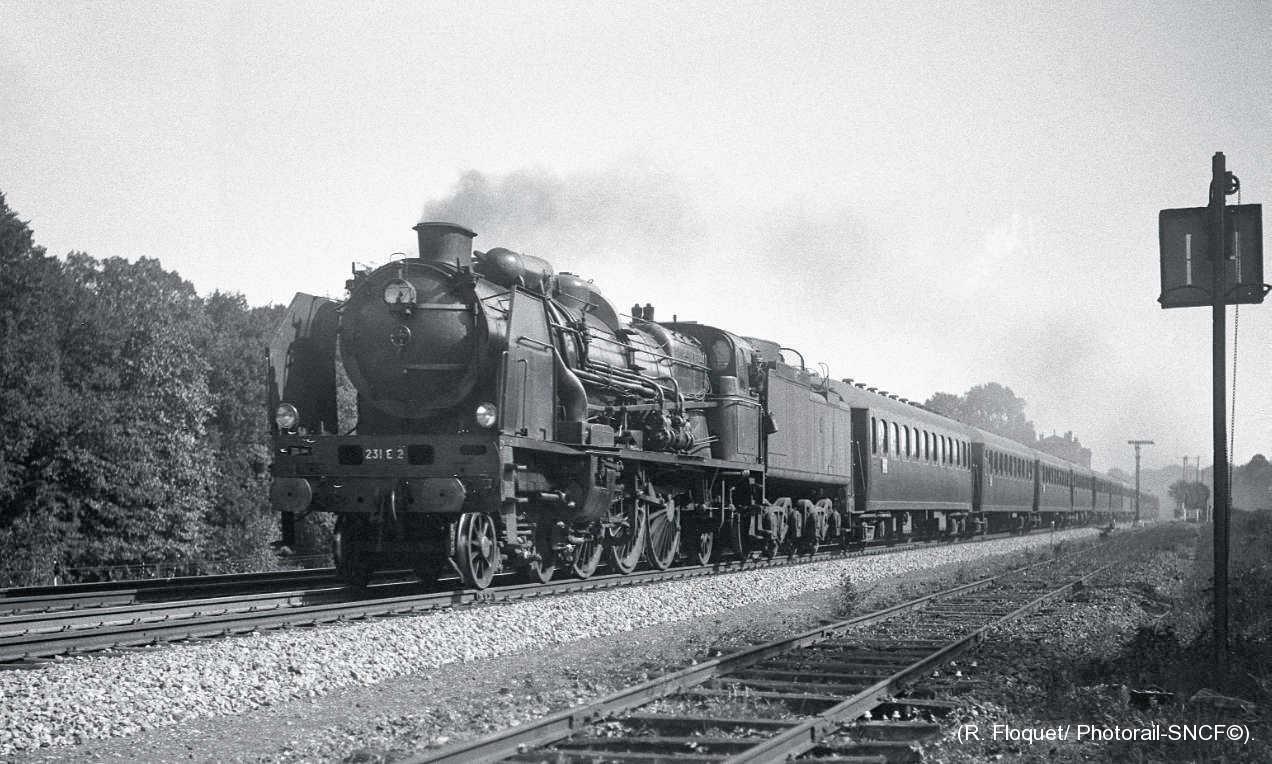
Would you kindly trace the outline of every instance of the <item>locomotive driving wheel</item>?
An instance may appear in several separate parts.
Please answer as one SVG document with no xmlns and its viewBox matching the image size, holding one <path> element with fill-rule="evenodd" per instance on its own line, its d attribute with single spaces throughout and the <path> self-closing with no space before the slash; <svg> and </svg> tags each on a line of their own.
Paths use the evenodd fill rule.
<svg viewBox="0 0 1272 764">
<path fill-rule="evenodd" d="M 590 577 L 596 572 L 606 547 L 601 540 L 602 533 L 599 525 L 588 529 L 585 540 L 575 545 L 571 567 L 571 572 L 580 579 L 586 579 Z"/>
<path fill-rule="evenodd" d="M 656 570 L 666 570 L 674 563 L 680 543 L 680 516 L 673 500 L 669 497 L 661 500 L 663 505 L 652 504 L 647 510 L 646 517 L 647 532 L 646 537 L 646 558 Z"/>
<path fill-rule="evenodd" d="M 369 524 L 359 515 L 341 514 L 337 516 L 332 538 L 332 552 L 334 563 L 338 577 L 355 587 L 366 587 L 375 569 L 375 558 L 368 535 L 370 531 Z"/>
<path fill-rule="evenodd" d="M 492 583 L 499 561 L 499 551 L 495 526 L 490 516 L 486 513 L 470 512 L 462 514 L 456 527 L 455 550 L 454 561 L 465 584 L 478 589 L 485 589 Z"/>
<path fill-rule="evenodd" d="M 644 503 L 632 497 L 621 500 L 618 516 L 612 515 L 607 529 L 609 538 L 606 547 L 608 561 L 619 573 L 628 574 L 634 571 L 638 564 L 644 550 L 647 531 L 647 509 Z"/>
</svg>

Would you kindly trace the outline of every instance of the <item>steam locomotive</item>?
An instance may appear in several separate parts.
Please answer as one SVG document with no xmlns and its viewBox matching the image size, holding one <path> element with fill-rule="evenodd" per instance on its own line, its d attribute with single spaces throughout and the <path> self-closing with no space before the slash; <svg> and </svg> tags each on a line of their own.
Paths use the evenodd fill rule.
<svg viewBox="0 0 1272 764">
<path fill-rule="evenodd" d="M 344 302 L 297 293 L 270 348 L 269 394 L 273 431 L 272 498 L 288 540 L 298 516 L 312 512 L 334 513 L 333 556 L 340 576 L 362 586 L 378 568 L 408 567 L 428 581 L 454 566 L 468 587 L 486 588 L 501 570 L 514 570 L 540 583 L 561 572 L 585 578 L 602 566 L 627 574 L 642 562 L 663 570 L 682 558 L 704 565 L 722 556 L 814 552 L 819 546 L 908 537 L 949 537 L 1130 516 L 1134 491 L 1119 481 L 929 411 L 893 394 L 809 370 L 799 353 L 773 342 L 690 321 L 657 321 L 651 304 L 621 316 L 589 280 L 555 271 L 546 260 L 501 248 L 473 251 L 474 232 L 450 223 L 418 223 L 419 256 L 353 272 Z"/>
</svg>

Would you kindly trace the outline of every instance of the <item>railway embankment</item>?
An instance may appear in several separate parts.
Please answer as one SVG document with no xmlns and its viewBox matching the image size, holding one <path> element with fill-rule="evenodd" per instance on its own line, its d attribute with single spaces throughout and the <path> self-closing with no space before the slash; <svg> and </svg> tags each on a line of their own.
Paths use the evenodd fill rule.
<svg viewBox="0 0 1272 764">
<path fill-rule="evenodd" d="M 1272 513 L 1233 513 L 1231 565 L 1231 659 L 1227 682 L 1220 683 L 1212 667 L 1211 527 L 1170 523 L 1144 536 L 1149 546 L 1137 562 L 1125 565 L 1070 598 L 1070 605 L 998 628 L 965 660 L 931 681 L 937 691 L 960 699 L 960 711 L 946 723 L 944 740 L 928 754 L 931 760 L 955 762 L 1007 761 L 1272 761 L 1272 544 Z M 968 738 L 966 724 L 976 728 L 977 738 Z"/>
</svg>

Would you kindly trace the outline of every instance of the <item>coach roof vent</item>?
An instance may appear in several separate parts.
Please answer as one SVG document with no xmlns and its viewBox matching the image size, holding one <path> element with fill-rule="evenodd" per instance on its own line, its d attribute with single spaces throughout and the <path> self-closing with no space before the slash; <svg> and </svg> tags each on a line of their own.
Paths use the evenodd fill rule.
<svg viewBox="0 0 1272 764">
<path fill-rule="evenodd" d="M 421 222 L 412 228 L 418 233 L 419 259 L 428 262 L 448 263 L 468 267 L 472 266 L 472 239 L 478 234 L 461 226 L 447 222 Z"/>
</svg>

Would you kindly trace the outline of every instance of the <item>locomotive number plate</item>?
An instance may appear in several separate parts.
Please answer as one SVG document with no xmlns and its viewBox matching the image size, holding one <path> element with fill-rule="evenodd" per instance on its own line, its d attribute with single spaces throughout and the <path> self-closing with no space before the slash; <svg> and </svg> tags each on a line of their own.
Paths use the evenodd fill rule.
<svg viewBox="0 0 1272 764">
<path fill-rule="evenodd" d="M 407 458 L 407 449 L 404 447 L 393 447 L 389 448 L 364 448 L 364 461 L 405 461 Z"/>
</svg>

